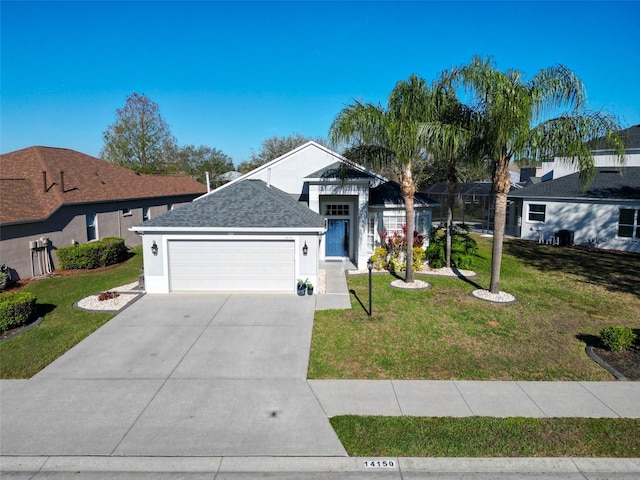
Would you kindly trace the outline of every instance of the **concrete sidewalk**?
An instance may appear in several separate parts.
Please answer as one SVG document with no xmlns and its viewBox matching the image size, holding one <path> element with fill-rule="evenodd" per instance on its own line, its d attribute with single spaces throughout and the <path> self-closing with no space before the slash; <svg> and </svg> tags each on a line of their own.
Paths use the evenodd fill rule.
<svg viewBox="0 0 640 480">
<path fill-rule="evenodd" d="M 493 417 L 531 417 L 640 418 L 640 382 L 547 382 L 473 381 L 371 380 L 307 380 L 328 417 L 344 415 L 451 417 L 486 416 Z"/>
</svg>

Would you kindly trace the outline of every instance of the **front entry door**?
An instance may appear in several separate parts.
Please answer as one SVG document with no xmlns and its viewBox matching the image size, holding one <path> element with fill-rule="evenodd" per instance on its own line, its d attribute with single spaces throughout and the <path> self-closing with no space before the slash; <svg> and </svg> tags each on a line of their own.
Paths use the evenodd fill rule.
<svg viewBox="0 0 640 480">
<path fill-rule="evenodd" d="M 349 219 L 328 219 L 328 228 L 326 234 L 326 250 L 325 255 L 328 257 L 348 257 L 349 235 Z"/>
</svg>

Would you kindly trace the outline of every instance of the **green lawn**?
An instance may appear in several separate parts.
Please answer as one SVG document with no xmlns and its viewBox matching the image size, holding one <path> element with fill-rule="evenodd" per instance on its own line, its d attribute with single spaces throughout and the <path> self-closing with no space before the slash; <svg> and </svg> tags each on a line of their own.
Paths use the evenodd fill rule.
<svg viewBox="0 0 640 480">
<path fill-rule="evenodd" d="M 331 423 L 350 456 L 451 457 L 622 457 L 635 458 L 640 455 L 640 419 L 592 418 L 501 418 L 479 417 L 457 418 L 372 417 L 342 416 L 332 418 Z"/>
<path fill-rule="evenodd" d="M 25 286 L 23 290 L 33 293 L 37 299 L 37 307 L 39 315 L 44 315 L 45 321 L 37 327 L 0 344 L 0 378 L 29 378 L 82 340 L 114 316 L 113 314 L 82 311 L 74 308 L 73 304 L 83 298 L 118 286 L 137 281 L 142 263 L 141 247 L 132 250 L 133 256 L 122 264 L 94 271 L 80 272 L 69 275 L 54 277 L 33 282 Z"/>
<path fill-rule="evenodd" d="M 471 290 L 489 287 L 491 239 L 477 236 L 479 255 L 473 269 L 479 276 L 467 280 L 416 275 L 433 286 L 428 291 L 410 291 L 391 288 L 388 284 L 395 278 L 389 274 L 373 275 L 373 314 L 370 319 L 356 299 L 368 306 L 368 279 L 366 275 L 348 277 L 349 288 L 353 290 L 351 310 L 316 311 L 308 374 L 310 378 L 365 379 L 473 379 L 496 380 L 614 380 L 612 376 L 587 357 L 584 351 L 586 342 L 596 336 L 603 327 L 612 324 L 640 328 L 640 291 L 637 287 L 640 276 L 640 255 L 625 255 L 538 245 L 534 243 L 510 240 L 505 241 L 500 289 L 516 296 L 518 303 L 503 305 L 481 301 L 470 296 Z"/>
</svg>

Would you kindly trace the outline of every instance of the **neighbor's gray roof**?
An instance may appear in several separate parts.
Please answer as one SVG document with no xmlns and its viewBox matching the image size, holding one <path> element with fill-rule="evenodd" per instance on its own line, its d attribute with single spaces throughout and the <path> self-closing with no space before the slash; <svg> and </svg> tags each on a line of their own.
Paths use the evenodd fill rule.
<svg viewBox="0 0 640 480">
<path fill-rule="evenodd" d="M 378 178 L 375 174 L 360 170 L 340 161 L 338 161 L 324 168 L 310 174 L 306 178 L 337 179 L 343 180 L 366 179 L 373 179 Z"/>
<path fill-rule="evenodd" d="M 462 182 L 456 184 L 454 191 L 455 195 L 490 195 L 492 188 L 492 182 Z M 430 186 L 426 190 L 426 194 L 431 195 L 444 195 L 448 194 L 448 186 L 446 182 L 439 182 Z"/>
<path fill-rule="evenodd" d="M 629 127 L 629 128 L 620 131 L 619 133 L 625 143 L 626 150 L 636 149 L 640 148 L 640 124 Z M 596 144 L 594 150 L 595 151 L 601 150 L 603 147 L 602 142 L 596 140 Z"/>
<path fill-rule="evenodd" d="M 404 199 L 402 193 L 401 186 L 396 182 L 388 181 L 370 190 L 370 198 L 369 202 L 371 207 L 378 207 L 396 205 L 404 207 Z M 416 192 L 414 195 L 414 205 L 419 207 L 439 205 L 439 203 L 422 193 Z"/>
<path fill-rule="evenodd" d="M 204 196 L 188 204 L 137 225 L 142 230 L 149 227 L 186 228 L 260 228 L 289 229 L 324 228 L 324 218 L 296 201 L 288 194 L 259 180 L 244 180 Z"/>
<path fill-rule="evenodd" d="M 578 173 L 569 175 L 545 182 L 537 183 L 509 193 L 509 198 L 543 198 L 576 199 L 640 200 L 640 167 L 615 168 L 607 167 L 598 167 L 596 171 L 595 178 L 586 191 L 582 190 Z"/>
</svg>

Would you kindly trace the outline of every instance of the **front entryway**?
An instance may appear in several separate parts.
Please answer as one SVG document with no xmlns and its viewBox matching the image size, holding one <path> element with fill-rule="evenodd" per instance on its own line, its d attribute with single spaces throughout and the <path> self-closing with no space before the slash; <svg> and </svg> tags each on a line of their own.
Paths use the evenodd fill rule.
<svg viewBox="0 0 640 480">
<path fill-rule="evenodd" d="M 349 219 L 328 219 L 328 228 L 326 234 L 326 248 L 325 253 L 326 257 L 348 257 L 349 255 L 348 249 L 349 243 Z"/>
</svg>

